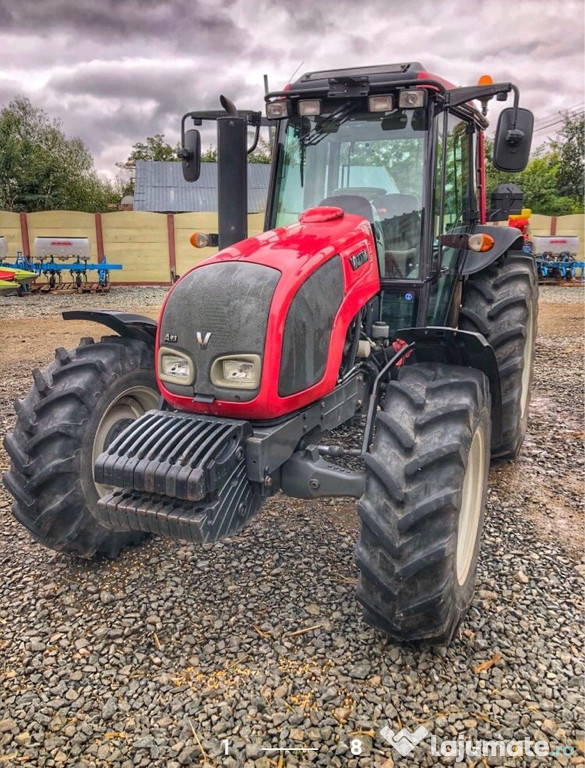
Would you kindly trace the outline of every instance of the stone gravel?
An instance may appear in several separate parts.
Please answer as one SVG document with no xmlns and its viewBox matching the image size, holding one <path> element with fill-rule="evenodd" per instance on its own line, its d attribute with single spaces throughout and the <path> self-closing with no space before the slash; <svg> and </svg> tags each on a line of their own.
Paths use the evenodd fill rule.
<svg viewBox="0 0 585 768">
<path fill-rule="evenodd" d="M 169 289 L 168 287 L 145 286 L 127 287 L 119 287 L 113 286 L 109 292 L 92 294 L 60 294 L 56 292 L 38 295 L 31 294 L 20 297 L 16 295 L 0 294 L 0 318 L 21 318 L 54 317 L 64 310 L 75 309 L 115 309 L 132 311 L 137 308 L 160 307 Z"/>
<path fill-rule="evenodd" d="M 540 301 L 559 305 L 559 317 L 539 335 L 533 409 L 526 449 L 519 462 L 493 467 L 476 595 L 470 612 L 449 649 L 393 645 L 362 623 L 353 592 L 357 574 L 352 555 L 357 532 L 354 502 L 302 502 L 278 496 L 270 500 L 247 530 L 227 541 L 201 546 L 153 538 L 138 549 L 126 551 L 117 561 L 79 561 L 44 549 L 10 516 L 7 492 L 0 491 L 0 765 L 45 766 L 238 766 L 264 768 L 309 764 L 320 766 L 471 765 L 431 754 L 429 737 L 404 759 L 381 738 L 379 729 L 424 726 L 438 739 L 540 739 L 575 750 L 572 755 L 544 759 L 548 765 L 583 765 L 583 631 L 581 599 L 585 566 L 576 541 L 582 526 L 578 477 L 583 465 L 582 393 L 583 379 L 580 332 L 566 298 L 582 291 L 546 287 Z M 106 297 L 83 297 L 85 303 L 123 308 L 157 306 L 164 296 L 164 289 L 115 289 Z M 65 306 L 80 306 L 79 297 L 62 296 L 52 304 L 0 300 L 2 314 L 8 308 L 11 318 L 55 315 Z M 0 426 L 6 430 L 12 423 L 9 394 L 27 390 L 29 377 L 22 368 L 8 371 L 1 363 Z M 485 765 L 543 765 L 543 758 L 487 758 Z M 315 748 L 310 752 L 265 752 L 268 747 Z M 351 755 L 353 739 L 361 740 L 361 756 Z M 1 453 L 0 468 L 6 468 L 7 456 Z M 358 440 L 346 431 L 342 440 Z"/>
</svg>

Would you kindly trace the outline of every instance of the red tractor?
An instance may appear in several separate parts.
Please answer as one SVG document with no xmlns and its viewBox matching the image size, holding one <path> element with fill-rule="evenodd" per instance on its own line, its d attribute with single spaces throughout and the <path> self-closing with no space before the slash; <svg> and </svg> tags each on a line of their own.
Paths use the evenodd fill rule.
<svg viewBox="0 0 585 768">
<path fill-rule="evenodd" d="M 219 233 L 197 236 L 198 244 L 219 244 L 219 252 L 182 275 L 169 292 L 157 323 L 146 317 L 111 311 L 70 311 L 63 317 L 96 321 L 116 332 L 95 343 L 87 338 L 74 350 L 57 349 L 55 361 L 43 371 L 34 370 L 31 393 L 16 403 L 17 423 L 4 443 L 13 463 L 3 480 L 14 498 L 13 514 L 40 542 L 53 549 L 87 557 L 102 553 L 110 557 L 151 533 L 196 542 L 214 542 L 241 529 L 276 492 L 307 499 L 325 496 L 355 496 L 362 525 L 355 556 L 360 573 L 357 593 L 366 621 L 398 641 L 449 642 L 472 600 L 483 522 L 490 457 L 515 458 L 526 431 L 537 317 L 537 282 L 534 264 L 517 229 L 485 225 L 519 211 L 521 200 L 495 192 L 490 213 L 485 206 L 483 137 L 488 122 L 472 103 L 514 94 L 514 105 L 500 113 L 493 159 L 500 170 L 519 171 L 528 162 L 533 115 L 518 106 L 518 89 L 510 82 L 456 88 L 416 63 L 306 73 L 283 91 L 266 94 L 267 119 L 275 139 L 264 233 L 247 239 L 247 132 L 267 122 L 259 113 L 238 110 L 222 96 L 223 111 L 187 113 L 182 122 L 184 177 L 196 181 L 200 165 L 200 134 L 186 123 L 218 122 Z M 350 422 L 364 430 L 361 450 L 335 444 L 335 428 Z M 357 469 L 336 460 L 350 455 Z"/>
</svg>

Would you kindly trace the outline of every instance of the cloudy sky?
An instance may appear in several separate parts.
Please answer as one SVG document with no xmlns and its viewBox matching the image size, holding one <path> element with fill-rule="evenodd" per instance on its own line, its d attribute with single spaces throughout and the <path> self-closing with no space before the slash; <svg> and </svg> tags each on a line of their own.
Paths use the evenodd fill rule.
<svg viewBox="0 0 585 768">
<path fill-rule="evenodd" d="M 0 107 L 22 93 L 53 116 L 61 118 L 67 134 L 80 136 L 93 152 L 98 170 L 115 174 L 115 162 L 126 159 L 133 143 L 155 133 L 164 133 L 168 141 L 176 142 L 181 114 L 193 108 L 216 109 L 218 93 L 225 93 L 241 108 L 262 108 L 263 76 L 266 72 L 272 89 L 281 89 L 294 71 L 416 60 L 458 85 L 474 84 L 480 74 L 490 73 L 496 81 L 513 80 L 521 89 L 522 103 L 535 112 L 538 140 L 554 133 L 559 110 L 583 111 L 585 102 L 583 82 L 583 0 L 351 0 L 75 0 L 0 0 L 0 50 L 3 54 L 0 75 Z"/>
</svg>

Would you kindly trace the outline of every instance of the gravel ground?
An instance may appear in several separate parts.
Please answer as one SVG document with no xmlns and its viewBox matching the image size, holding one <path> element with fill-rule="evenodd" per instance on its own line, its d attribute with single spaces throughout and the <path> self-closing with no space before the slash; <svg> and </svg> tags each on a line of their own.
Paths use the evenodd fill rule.
<svg viewBox="0 0 585 768">
<path fill-rule="evenodd" d="M 541 299 L 541 319 L 529 437 L 520 461 L 493 467 L 476 596 L 468 616 L 450 648 L 395 647 L 362 623 L 354 597 L 356 519 L 353 502 L 300 502 L 276 496 L 246 531 L 226 542 L 200 547 L 155 538 L 116 561 L 76 561 L 42 548 L 11 518 L 7 493 L 0 491 L 0 635 L 2 691 L 0 695 L 0 766 L 239 766 L 265 768 L 311 763 L 316 766 L 339 766 L 446 765 L 543 765 L 539 758 L 465 760 L 431 755 L 429 737 L 403 759 L 378 734 L 382 727 L 414 729 L 422 723 L 436 739 L 539 739 L 574 749 L 573 755 L 543 758 L 546 765 L 583 765 L 583 640 L 581 600 L 583 578 L 581 497 L 582 441 L 582 290 L 544 287 Z M 154 315 L 165 289 L 115 289 L 106 297 L 34 297 L 22 300 L 0 297 L 3 330 L 12 341 L 0 358 L 0 432 L 13 424 L 11 398 L 29 388 L 31 366 L 49 361 L 49 347 L 72 345 L 72 333 L 88 333 L 90 325 L 59 323 L 57 313 L 65 306 L 89 305 L 141 309 Z M 315 752 L 262 752 L 262 747 L 314 747 Z M 352 738 L 361 740 L 362 755 L 351 755 Z M 0 470 L 7 467 L 6 453 L 0 453 Z M 229 739 L 229 755 L 225 756 L 223 739 Z"/>
<path fill-rule="evenodd" d="M 20 297 L 14 295 L 0 294 L 0 315 L 4 318 L 23 318 L 48 317 L 55 318 L 62 311 L 67 309 L 94 308 L 133 310 L 137 308 L 160 308 L 169 287 L 153 287 L 149 286 L 131 287 L 114 287 L 106 294 L 65 294 L 51 293 L 39 295 L 27 295 Z"/>
</svg>

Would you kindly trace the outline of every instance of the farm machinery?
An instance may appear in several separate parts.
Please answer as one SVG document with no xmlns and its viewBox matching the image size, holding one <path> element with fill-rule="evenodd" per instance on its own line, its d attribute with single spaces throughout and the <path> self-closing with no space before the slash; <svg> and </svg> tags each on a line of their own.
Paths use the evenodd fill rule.
<svg viewBox="0 0 585 768">
<path fill-rule="evenodd" d="M 0 254 L 0 270 L 26 270 L 34 273 L 38 278 L 42 275 L 46 278 L 46 282 L 38 281 L 27 285 L 30 292 L 47 292 L 55 290 L 62 292 L 106 292 L 110 290 L 109 271 L 122 269 L 122 265 L 105 262 L 91 263 L 91 243 L 88 237 L 59 237 L 37 236 L 34 241 L 32 258 L 18 254 L 15 262 L 9 263 L 5 261 L 5 255 Z M 71 280 L 65 282 L 62 276 L 68 272 Z M 93 272 L 97 272 L 97 280 L 88 279 Z"/>
<path fill-rule="evenodd" d="M 86 338 L 75 350 L 58 349 L 50 367 L 34 371 L 30 394 L 16 402 L 17 423 L 4 442 L 12 463 L 3 480 L 14 498 L 13 515 L 44 545 L 76 556 L 112 556 L 151 533 L 196 542 L 214 542 L 239 531 L 255 517 L 268 497 L 280 493 L 309 500 L 330 496 L 356 497 L 361 529 L 354 556 L 360 573 L 357 594 L 365 620 L 397 641 L 450 642 L 473 597 L 491 458 L 512 459 L 519 453 L 527 426 L 537 314 L 537 282 L 534 259 L 523 251 L 523 237 L 517 229 L 485 224 L 521 210 L 495 195 L 489 217 L 485 202 L 483 141 L 488 101 L 514 99 L 499 117 L 493 159 L 499 170 L 518 171 L 528 162 L 533 115 L 520 107 L 517 86 L 483 77 L 480 85 L 457 88 L 415 63 L 308 72 L 283 90 L 266 95 L 266 114 L 239 110 L 223 96 L 220 111 L 192 111 L 183 116 L 181 157 L 186 180 L 199 178 L 201 134 L 188 123 L 217 122 L 219 232 L 193 234 L 196 245 L 218 244 L 219 252 L 185 273 L 170 289 L 157 321 L 125 312 L 82 310 L 64 312 L 64 318 L 91 320 L 113 331 L 97 342 Z M 258 131 L 267 118 L 276 137 L 264 233 L 246 237 L 248 130 Z M 335 443 L 335 428 L 352 423 L 361 435 L 359 448 Z M 357 464 L 352 470 L 342 463 L 349 455 Z"/>
<path fill-rule="evenodd" d="M 10 267 L 3 265 L 7 249 L 7 243 L 5 238 L 0 235 L 0 293 L 16 293 L 20 295 L 25 291 L 29 289 L 31 284 L 37 278 L 37 274 L 33 271 L 14 266 Z"/>
<path fill-rule="evenodd" d="M 575 236 L 556 235 L 552 236 L 531 236 L 530 229 L 530 218 L 532 211 L 524 208 L 520 214 L 511 214 L 508 221 L 508 225 L 517 229 L 521 232 L 524 239 L 524 250 L 535 258 L 539 283 L 546 284 L 555 284 L 582 283 L 585 279 L 585 262 L 578 260 L 579 244 L 579 238 Z"/>
<path fill-rule="evenodd" d="M 538 276 L 541 283 L 583 282 L 585 278 L 585 262 L 578 259 L 579 243 L 579 238 L 575 236 L 562 236 L 556 235 L 551 237 L 535 236 L 531 238 L 531 251 L 534 255 L 537 267 Z"/>
</svg>

